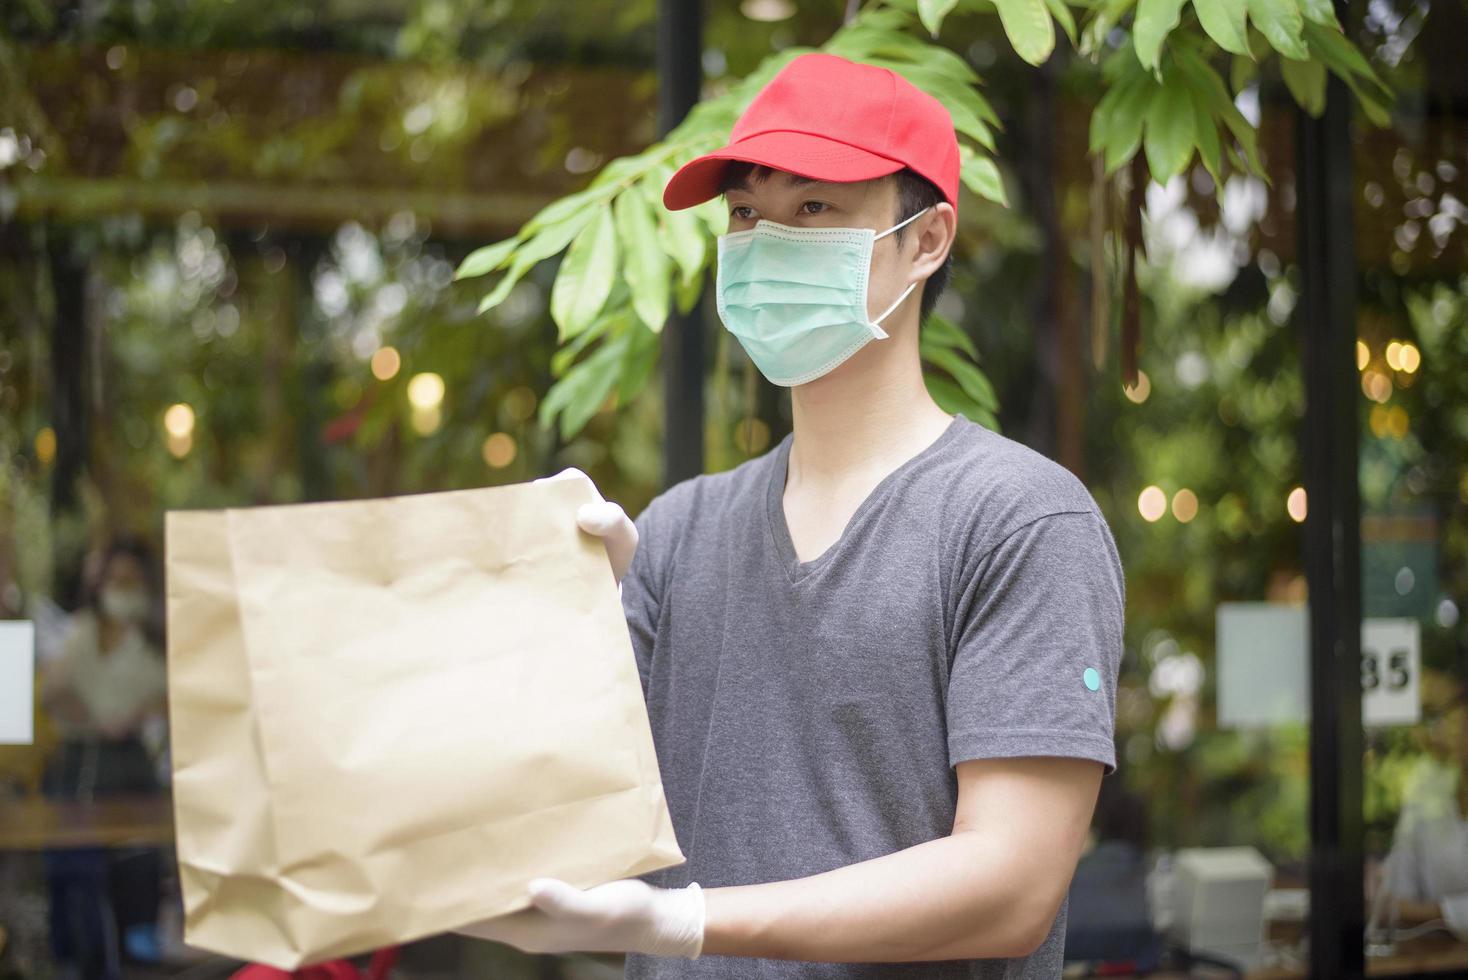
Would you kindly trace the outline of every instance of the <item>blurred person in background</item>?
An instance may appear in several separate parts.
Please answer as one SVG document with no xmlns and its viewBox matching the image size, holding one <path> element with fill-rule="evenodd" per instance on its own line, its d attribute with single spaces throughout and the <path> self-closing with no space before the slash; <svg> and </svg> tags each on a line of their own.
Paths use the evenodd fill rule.
<svg viewBox="0 0 1468 980">
<path fill-rule="evenodd" d="M 155 754 L 166 707 L 166 678 L 157 610 L 159 591 L 149 549 L 140 541 L 122 537 L 108 546 L 84 576 L 84 603 L 71 619 L 57 656 L 42 668 L 41 699 L 62 739 L 46 768 L 42 790 L 50 798 L 86 802 L 109 796 L 156 793 L 161 790 Z M 71 975 L 106 978 L 120 976 L 119 954 L 124 951 L 138 960 L 158 959 L 157 918 L 161 886 L 162 857 L 154 847 L 113 850 L 94 848 L 51 851 L 45 855 L 51 902 L 52 953 Z"/>
</svg>

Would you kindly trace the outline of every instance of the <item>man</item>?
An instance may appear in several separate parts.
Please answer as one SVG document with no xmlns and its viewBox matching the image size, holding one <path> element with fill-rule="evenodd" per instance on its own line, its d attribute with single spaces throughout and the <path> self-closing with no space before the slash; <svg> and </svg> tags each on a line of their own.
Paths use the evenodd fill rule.
<svg viewBox="0 0 1468 980">
<path fill-rule="evenodd" d="M 888 71 L 817 53 L 796 58 L 753 100 L 725 148 L 687 164 L 666 185 L 664 203 L 675 210 L 724 194 L 731 232 L 719 241 L 718 313 L 767 378 L 792 387 L 793 436 L 733 471 L 686 480 L 655 499 L 633 526 L 614 504 L 588 505 L 577 521 L 604 538 L 623 596 L 674 825 L 687 863 L 585 891 L 549 878 L 531 883 L 533 908 L 462 930 L 536 951 L 623 950 L 629 977 L 1059 977 L 1068 885 L 1083 847 L 1102 774 L 1114 771 L 1114 693 L 1122 648 L 1124 577 L 1109 529 L 1086 488 L 1066 470 L 1019 444 L 935 405 L 921 380 L 919 324 L 945 282 L 956 225 L 959 149 L 943 106 Z"/>
</svg>

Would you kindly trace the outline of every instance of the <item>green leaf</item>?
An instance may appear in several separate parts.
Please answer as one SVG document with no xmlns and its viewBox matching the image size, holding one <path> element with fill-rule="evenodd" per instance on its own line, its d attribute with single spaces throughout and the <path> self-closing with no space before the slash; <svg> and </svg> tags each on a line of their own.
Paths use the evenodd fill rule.
<svg viewBox="0 0 1468 980">
<path fill-rule="evenodd" d="M 1121 19 L 1135 4 L 1136 0 L 1105 0 L 1100 5 L 1093 8 L 1093 13 L 1083 28 L 1079 53 L 1092 57 L 1097 57 L 1105 50 L 1110 33 L 1115 26 L 1120 23 Z"/>
<path fill-rule="evenodd" d="M 995 431 L 999 431 L 997 420 L 991 411 L 979 405 L 966 395 L 961 388 L 946 378 L 932 373 L 924 373 L 924 381 L 930 394 L 941 409 L 951 414 L 958 413 Z"/>
<path fill-rule="evenodd" d="M 1259 68 L 1258 62 L 1254 61 L 1252 55 L 1234 55 L 1230 60 L 1229 85 L 1232 91 L 1238 92 L 1242 90 L 1257 77 Z"/>
<path fill-rule="evenodd" d="M 615 187 L 599 187 L 594 185 L 581 191 L 559 199 L 547 205 L 534 215 L 522 228 L 520 234 L 524 237 L 543 228 L 554 225 L 574 216 L 591 205 L 607 199 L 614 193 Z M 622 161 L 613 161 L 604 171 Z"/>
<path fill-rule="evenodd" d="M 977 155 L 966 146 L 961 146 L 961 179 L 965 186 L 978 195 L 1004 206 L 1008 205 L 1007 197 L 1001 175 L 994 161 L 989 157 Z"/>
<path fill-rule="evenodd" d="M 620 368 L 620 378 L 618 384 L 618 402 L 623 403 L 629 401 L 643 388 L 657 363 L 661 347 L 659 335 L 634 324 L 628 332 L 626 348 Z"/>
<path fill-rule="evenodd" d="M 864 19 L 855 25 L 843 28 L 823 47 L 825 51 L 855 60 L 866 61 L 877 56 L 924 66 L 947 75 L 964 84 L 977 84 L 980 80 L 979 76 L 963 58 L 948 48 L 896 30 L 873 28 Z"/>
<path fill-rule="evenodd" d="M 1306 61 L 1309 56 L 1302 34 L 1304 22 L 1299 8 L 1294 0 L 1247 0 L 1247 8 L 1250 19 L 1277 52 L 1289 58 Z"/>
<path fill-rule="evenodd" d="M 668 316 L 670 301 L 669 260 L 658 241 L 656 222 L 647 198 L 639 193 L 627 192 L 618 196 L 613 207 L 619 237 L 626 257 L 624 266 L 627 283 L 631 290 L 633 309 L 651 331 L 660 332 Z"/>
<path fill-rule="evenodd" d="M 1337 74 L 1346 80 L 1353 74 L 1367 78 L 1378 86 L 1382 85 L 1381 80 L 1355 46 L 1337 29 L 1323 27 L 1312 22 L 1304 25 L 1303 32 L 1313 53 Z"/>
<path fill-rule="evenodd" d="M 510 269 L 498 282 L 494 288 L 480 300 L 476 308 L 476 313 L 481 314 L 498 305 L 506 298 L 522 276 L 528 267 L 523 267 L 517 264 Z"/>
<path fill-rule="evenodd" d="M 939 34 L 942 21 L 956 5 L 957 0 L 918 0 L 918 11 L 920 19 L 924 27 L 935 39 Z"/>
<path fill-rule="evenodd" d="M 544 228 L 516 251 L 509 269 L 491 292 L 482 299 L 476 311 L 481 314 L 502 302 L 526 272 L 539 262 L 561 251 L 585 226 L 596 212 L 592 208 L 574 212 L 559 223 Z"/>
<path fill-rule="evenodd" d="M 701 274 L 689 280 L 680 279 L 674 286 L 674 293 L 675 305 L 678 311 L 683 314 L 689 313 L 697 302 L 705 286 L 705 277 Z"/>
<path fill-rule="evenodd" d="M 500 267 L 520 243 L 519 237 L 511 237 L 490 245 L 478 248 L 469 253 L 460 264 L 453 278 L 458 280 L 481 276 Z"/>
<path fill-rule="evenodd" d="M 635 322 L 635 317 L 630 308 L 623 306 L 614 305 L 595 320 L 592 324 L 563 346 L 552 355 L 550 364 L 552 376 L 559 378 L 563 376 L 582 351 L 598 338 L 610 333 L 616 333 Z M 625 289 L 621 300 L 626 301 Z"/>
<path fill-rule="evenodd" d="M 1287 87 L 1298 104 L 1310 115 L 1318 118 L 1324 110 L 1326 91 L 1326 71 L 1323 63 L 1315 60 L 1304 61 L 1282 58 L 1280 62 L 1281 73 Z"/>
<path fill-rule="evenodd" d="M 531 266 L 562 251 L 599 212 L 596 207 L 586 207 L 575 211 L 555 224 L 544 226 L 528 241 L 522 244 L 515 257 L 515 263 L 524 262 Z"/>
<path fill-rule="evenodd" d="M 1124 79 L 1104 96 L 1093 117 L 1091 135 L 1093 152 L 1104 152 L 1103 160 L 1105 173 L 1110 174 L 1131 159 L 1141 144 L 1144 119 L 1159 87 L 1152 75 L 1140 70 Z M 1133 57 L 1132 64 L 1137 64 Z"/>
<path fill-rule="evenodd" d="M 720 197 L 715 197 L 690 209 L 694 213 L 702 220 L 711 235 L 718 236 L 726 233 L 728 228 L 729 216 L 724 200 Z"/>
<path fill-rule="evenodd" d="M 708 240 L 705 225 L 691 209 L 672 211 L 656 206 L 659 217 L 659 230 L 660 240 L 665 251 L 672 256 L 681 273 L 681 282 L 685 285 L 696 278 L 703 267 L 708 254 Z"/>
<path fill-rule="evenodd" d="M 936 346 L 952 347 L 962 351 L 974 360 L 978 361 L 978 352 L 972 340 L 965 331 L 948 319 L 935 311 L 930 313 L 922 327 L 921 338 Z"/>
<path fill-rule="evenodd" d="M 1054 49 L 1054 25 L 1044 0 L 994 0 L 1004 29 L 1016 53 L 1024 60 L 1033 65 L 1042 65 Z"/>
<path fill-rule="evenodd" d="M 1064 0 L 1046 0 L 1046 5 L 1055 19 L 1060 25 L 1067 38 L 1073 47 L 1078 47 L 1078 37 L 1076 24 L 1072 13 Z"/>
<path fill-rule="evenodd" d="M 1160 51 L 1165 38 L 1179 23 L 1184 0 L 1139 0 L 1133 26 L 1133 40 L 1138 59 L 1145 68 L 1153 69 L 1157 68 Z"/>
<path fill-rule="evenodd" d="M 1390 125 L 1390 109 L 1395 97 L 1356 48 L 1338 29 L 1327 27 L 1308 21 L 1303 30 L 1312 55 L 1345 81 L 1357 98 L 1369 120 L 1376 126 Z"/>
<path fill-rule="evenodd" d="M 951 348 L 920 339 L 920 352 L 923 360 L 942 369 L 955 378 L 966 396 L 982 407 L 990 411 L 997 411 L 998 400 L 992 384 L 978 367 Z"/>
<path fill-rule="evenodd" d="M 1189 97 L 1194 111 L 1196 138 L 1200 158 L 1214 182 L 1216 194 L 1221 198 L 1223 191 L 1222 164 L 1222 152 L 1217 120 L 1213 117 L 1203 96 L 1189 88 Z"/>
<path fill-rule="evenodd" d="M 1270 179 L 1258 155 L 1257 133 L 1235 105 L 1219 75 L 1196 52 L 1180 46 L 1174 53 L 1174 62 L 1180 72 L 1187 76 L 1196 97 L 1203 98 L 1211 115 L 1222 120 L 1244 152 L 1246 161 L 1242 168 L 1269 183 Z M 1226 148 L 1232 154 L 1232 145 Z"/>
<path fill-rule="evenodd" d="M 1246 12 L 1246 0 L 1192 0 L 1201 24 L 1207 34 L 1225 51 L 1238 55 L 1250 56 L 1247 39 Z"/>
<path fill-rule="evenodd" d="M 541 404 L 540 418 L 543 425 L 558 415 L 562 438 L 568 440 L 578 433 L 605 402 L 619 378 L 621 362 L 626 350 L 627 335 L 626 331 L 602 343 L 587 359 L 577 364 L 549 389 Z"/>
<path fill-rule="evenodd" d="M 599 314 L 611 292 L 617 264 L 617 241 L 610 206 L 603 204 L 596 207 L 597 215 L 574 239 L 557 273 L 550 300 L 551 314 L 559 329 L 560 339 L 564 341 L 585 329 Z"/>
<path fill-rule="evenodd" d="M 1179 78 L 1166 79 L 1147 111 L 1144 144 L 1148 164 L 1154 181 L 1162 183 L 1185 168 L 1192 155 L 1195 138 L 1195 116 L 1188 87 Z"/>
<path fill-rule="evenodd" d="M 1340 29 L 1331 0 L 1299 0 L 1299 6 L 1306 20 L 1321 25 L 1338 30 Z"/>
</svg>

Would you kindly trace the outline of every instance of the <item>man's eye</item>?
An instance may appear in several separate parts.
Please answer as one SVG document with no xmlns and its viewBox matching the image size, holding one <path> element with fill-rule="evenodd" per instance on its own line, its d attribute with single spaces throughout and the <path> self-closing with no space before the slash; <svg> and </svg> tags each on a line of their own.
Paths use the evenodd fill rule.
<svg viewBox="0 0 1468 980">
<path fill-rule="evenodd" d="M 819 213 L 826 209 L 827 205 L 822 202 L 816 201 L 807 201 L 802 205 L 802 209 L 808 208 L 813 206 L 815 210 L 804 211 L 806 212 L 804 213 L 813 214 Z"/>
<path fill-rule="evenodd" d="M 730 212 L 732 217 L 743 219 L 752 216 L 752 210 L 749 206 L 734 206 Z M 742 212 L 750 212 L 748 213 L 740 213 Z"/>
</svg>

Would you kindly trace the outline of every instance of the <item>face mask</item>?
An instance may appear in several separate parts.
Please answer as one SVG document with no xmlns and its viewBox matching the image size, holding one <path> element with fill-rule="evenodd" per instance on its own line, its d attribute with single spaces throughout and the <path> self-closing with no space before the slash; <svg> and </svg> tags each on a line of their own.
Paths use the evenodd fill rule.
<svg viewBox="0 0 1468 980">
<path fill-rule="evenodd" d="M 926 208 L 879 234 L 867 228 L 799 228 L 761 219 L 753 229 L 719 236 L 716 292 L 718 313 L 726 328 L 734 334 L 761 372 L 776 385 L 796 386 L 828 373 L 872 340 L 889 337 L 879 324 L 917 287 L 914 282 L 874 321 L 868 320 L 868 281 L 874 242 L 920 216 Z"/>
<path fill-rule="evenodd" d="M 101 608 L 108 617 L 125 622 L 137 622 L 144 619 L 148 611 L 148 596 L 140 590 L 128 588 L 109 588 L 102 588 L 100 595 Z"/>
</svg>

